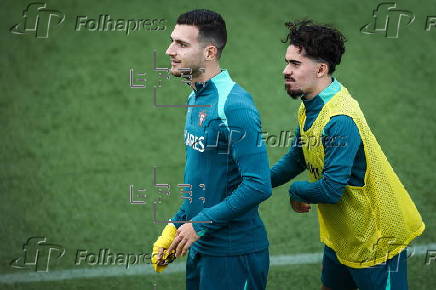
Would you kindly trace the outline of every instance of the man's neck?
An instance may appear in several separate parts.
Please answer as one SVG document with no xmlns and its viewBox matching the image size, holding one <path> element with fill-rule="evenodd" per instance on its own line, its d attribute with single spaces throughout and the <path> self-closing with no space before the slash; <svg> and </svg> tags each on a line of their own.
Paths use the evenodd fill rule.
<svg viewBox="0 0 436 290">
<path fill-rule="evenodd" d="M 331 84 L 333 80 L 331 76 L 327 76 L 319 81 L 318 84 L 310 94 L 305 95 L 302 99 L 307 100 L 311 100 L 326 88 Z"/>
<path fill-rule="evenodd" d="M 195 88 L 195 83 L 198 82 L 205 82 L 217 75 L 221 72 L 221 69 L 218 63 L 216 64 L 211 66 L 204 69 L 204 72 L 200 72 L 200 73 L 198 76 L 194 77 L 191 79 L 192 83 L 191 82 L 191 87 Z"/>
</svg>

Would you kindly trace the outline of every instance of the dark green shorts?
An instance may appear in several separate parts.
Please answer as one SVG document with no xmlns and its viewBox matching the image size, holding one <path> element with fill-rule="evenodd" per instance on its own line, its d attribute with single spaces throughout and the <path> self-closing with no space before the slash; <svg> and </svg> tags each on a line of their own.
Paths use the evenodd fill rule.
<svg viewBox="0 0 436 290">
<path fill-rule="evenodd" d="M 336 290 L 347 290 L 360 288 L 358 290 L 408 290 L 407 275 L 407 251 L 405 250 L 383 264 L 361 269 L 352 268 L 344 265 L 339 262 L 334 251 L 325 245 L 324 251 L 322 275 L 321 279 L 324 286 Z"/>
<path fill-rule="evenodd" d="M 186 264 L 186 289 L 193 290 L 243 290 L 247 289 L 254 290 L 262 290 L 266 289 L 269 266 L 269 253 L 268 249 L 258 252 L 234 256 L 212 256 L 201 253 L 192 248 L 189 251 Z"/>
</svg>

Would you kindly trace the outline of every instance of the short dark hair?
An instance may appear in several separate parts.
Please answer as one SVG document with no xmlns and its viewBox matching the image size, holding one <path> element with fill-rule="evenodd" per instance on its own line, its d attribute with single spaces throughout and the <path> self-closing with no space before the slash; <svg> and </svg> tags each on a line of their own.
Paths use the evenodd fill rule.
<svg viewBox="0 0 436 290">
<path fill-rule="evenodd" d="M 324 61 L 328 63 L 329 69 L 329 74 L 332 74 L 336 70 L 336 65 L 340 64 L 342 55 L 345 51 L 345 46 L 346 38 L 340 31 L 328 25 L 315 25 L 312 20 L 300 20 L 295 22 L 286 22 L 285 25 L 289 30 L 287 37 L 281 42 L 291 44 L 299 48 L 300 50 L 304 48 L 305 56 L 315 60 Z"/>
<path fill-rule="evenodd" d="M 220 58 L 222 51 L 226 45 L 227 39 L 227 34 L 226 25 L 221 15 L 213 11 L 204 9 L 197 9 L 185 13 L 180 15 L 177 20 L 175 24 L 186 25 L 192 25 L 197 27 L 199 31 L 199 41 L 206 42 L 210 42 L 218 49 L 217 57 Z"/>
</svg>

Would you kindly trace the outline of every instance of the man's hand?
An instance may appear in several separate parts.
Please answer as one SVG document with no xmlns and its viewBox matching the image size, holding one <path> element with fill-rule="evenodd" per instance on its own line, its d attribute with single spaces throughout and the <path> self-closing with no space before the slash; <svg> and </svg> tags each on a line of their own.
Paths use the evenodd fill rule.
<svg viewBox="0 0 436 290">
<path fill-rule="evenodd" d="M 161 235 L 153 245 L 151 263 L 153 267 L 156 272 L 161 272 L 167 267 L 168 263 L 173 260 L 170 256 L 170 252 L 164 250 L 170 246 L 176 235 L 176 227 L 172 224 L 168 224 L 164 229 Z"/>
<path fill-rule="evenodd" d="M 158 249 L 157 260 L 157 266 L 166 266 L 171 263 L 176 259 L 175 255 L 166 250 L 166 248 L 160 248 Z"/>
<path fill-rule="evenodd" d="M 185 255 L 187 251 L 194 242 L 200 239 L 200 236 L 198 236 L 194 229 L 192 225 L 192 223 L 186 223 L 181 226 L 180 226 L 176 232 L 176 236 L 168 250 L 169 253 L 172 253 L 173 250 L 175 250 L 175 256 L 178 257 L 182 255 Z"/>
<path fill-rule="evenodd" d="M 308 213 L 311 208 L 310 204 L 303 202 L 293 201 L 295 200 L 290 199 L 290 204 L 294 211 L 298 213 Z"/>
</svg>

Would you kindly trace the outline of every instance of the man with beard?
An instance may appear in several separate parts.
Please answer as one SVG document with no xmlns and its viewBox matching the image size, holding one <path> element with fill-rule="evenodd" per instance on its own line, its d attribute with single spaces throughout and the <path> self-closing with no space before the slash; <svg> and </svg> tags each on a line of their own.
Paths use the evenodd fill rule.
<svg viewBox="0 0 436 290">
<path fill-rule="evenodd" d="M 186 267 L 186 289 L 265 289 L 269 265 L 268 243 L 266 231 L 258 213 L 258 204 L 271 196 L 270 172 L 265 145 L 258 146 L 257 138 L 261 128 L 260 118 L 250 94 L 232 80 L 227 70 L 221 70 L 219 60 L 227 39 L 225 22 L 219 14 L 208 10 L 194 10 L 179 16 L 177 23 L 171 34 L 171 42 L 166 52 L 171 58 L 171 73 L 177 77 L 187 76 L 186 67 L 190 70 L 192 93 L 188 96 L 184 138 L 186 153 L 186 159 L 184 183 L 186 186 L 183 204 L 154 244 L 152 262 L 154 269 L 158 272 L 164 270 L 172 259 L 171 255 L 175 250 L 175 258 L 183 255 L 189 250 Z"/>
<path fill-rule="evenodd" d="M 276 187 L 289 181 L 308 168 L 310 181 L 299 181 L 292 183 L 289 190 L 291 207 L 298 213 L 304 213 L 310 210 L 310 204 L 318 204 L 318 214 L 321 242 L 325 244 L 322 273 L 322 289 L 407 289 L 407 265 L 405 248 L 413 239 L 421 234 L 425 227 L 420 215 L 406 190 L 390 165 L 368 125 L 358 103 L 341 83 L 331 76 L 345 51 L 345 37 L 337 30 L 327 26 L 317 25 L 308 20 L 294 23 L 287 23 L 289 33 L 285 42 L 290 41 L 285 56 L 286 65 L 283 72 L 286 92 L 294 99 L 301 98 L 302 102 L 297 114 L 296 140 L 289 150 L 271 169 L 272 186 Z"/>
</svg>

